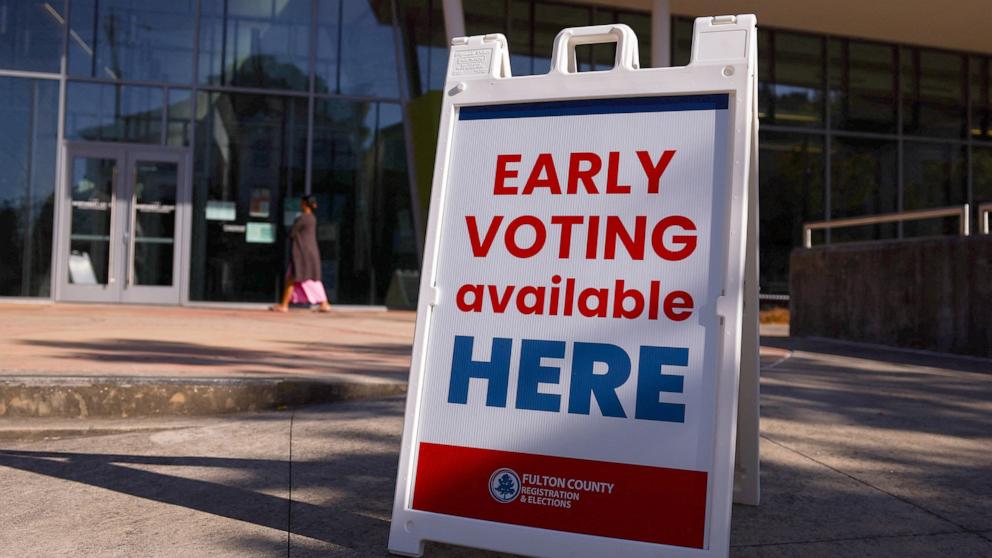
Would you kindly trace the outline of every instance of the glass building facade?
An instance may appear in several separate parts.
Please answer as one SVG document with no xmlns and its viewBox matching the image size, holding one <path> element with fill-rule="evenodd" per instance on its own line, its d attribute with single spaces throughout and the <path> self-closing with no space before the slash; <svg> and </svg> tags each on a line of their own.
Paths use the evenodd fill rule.
<svg viewBox="0 0 992 558">
<path fill-rule="evenodd" d="M 324 281 L 333 304 L 406 304 L 393 296 L 403 271 L 419 269 L 434 133 L 447 61 L 446 34 L 439 0 L 0 0 L 0 157 L 0 296 L 139 302 L 273 302 L 281 289 L 288 260 L 287 232 L 303 195 L 316 195 Z M 789 251 L 800 244 L 802 222 L 892 211 L 992 201 L 992 56 L 762 28 L 759 37 L 761 145 L 761 280 L 764 293 L 787 294 Z M 623 22 L 638 33 L 642 67 L 650 66 L 651 14 L 612 7 L 532 0 L 476 0 L 463 2 L 467 34 L 503 31 L 509 38 L 514 76 L 548 72 L 553 38 L 562 27 Z M 906 237 L 954 231 L 954 223 L 937 221 L 836 231 L 816 242 Z M 672 65 L 688 63 L 692 20 L 672 18 Z M 600 45 L 579 50 L 580 70 L 612 66 L 614 49 Z M 128 297 L 120 285 L 143 288 L 141 297 Z"/>
</svg>

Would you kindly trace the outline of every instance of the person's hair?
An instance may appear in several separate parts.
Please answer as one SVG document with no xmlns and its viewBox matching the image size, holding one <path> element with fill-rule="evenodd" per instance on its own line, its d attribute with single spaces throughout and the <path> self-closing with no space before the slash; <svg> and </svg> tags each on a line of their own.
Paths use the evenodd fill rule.
<svg viewBox="0 0 992 558">
<path fill-rule="evenodd" d="M 303 196 L 302 201 L 303 203 L 312 210 L 315 210 L 317 207 L 317 197 L 313 195 Z"/>
</svg>

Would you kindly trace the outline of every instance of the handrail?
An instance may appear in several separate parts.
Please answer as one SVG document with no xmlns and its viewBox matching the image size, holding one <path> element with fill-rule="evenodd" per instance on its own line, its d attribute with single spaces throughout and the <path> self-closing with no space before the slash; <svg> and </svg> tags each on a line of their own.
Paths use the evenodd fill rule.
<svg viewBox="0 0 992 558">
<path fill-rule="evenodd" d="M 812 231 L 863 225 L 867 225 L 944 217 L 960 217 L 960 235 L 967 237 L 970 233 L 970 204 L 959 205 L 941 208 L 914 210 L 883 214 L 804 223 L 803 228 L 803 239 L 805 248 L 812 248 Z M 988 230 L 987 212 L 983 221 L 984 229 Z M 985 204 L 986 212 L 992 211 L 992 204 Z"/>
<path fill-rule="evenodd" d="M 978 205 L 978 217 L 980 234 L 990 234 L 990 221 L 989 216 L 992 211 L 992 201 Z"/>
</svg>

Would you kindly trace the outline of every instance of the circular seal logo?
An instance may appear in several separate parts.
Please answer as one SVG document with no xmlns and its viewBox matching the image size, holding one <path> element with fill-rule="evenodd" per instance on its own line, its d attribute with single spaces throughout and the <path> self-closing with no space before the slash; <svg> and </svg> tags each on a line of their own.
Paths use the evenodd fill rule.
<svg viewBox="0 0 992 558">
<path fill-rule="evenodd" d="M 520 480 L 516 472 L 508 468 L 502 468 L 495 471 L 491 476 L 489 482 L 489 491 L 494 500 L 501 503 L 509 503 L 514 501 L 520 493 Z"/>
</svg>

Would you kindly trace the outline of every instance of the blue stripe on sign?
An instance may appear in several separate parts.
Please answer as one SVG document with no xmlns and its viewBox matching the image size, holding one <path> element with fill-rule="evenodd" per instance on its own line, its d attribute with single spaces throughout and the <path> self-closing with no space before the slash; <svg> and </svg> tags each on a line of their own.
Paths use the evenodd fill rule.
<svg viewBox="0 0 992 558">
<path fill-rule="evenodd" d="M 473 120 L 583 115 L 710 110 L 724 110 L 728 108 L 729 94 L 708 94 L 704 95 L 687 95 L 578 100 L 462 107 L 459 111 L 459 120 Z"/>
</svg>

